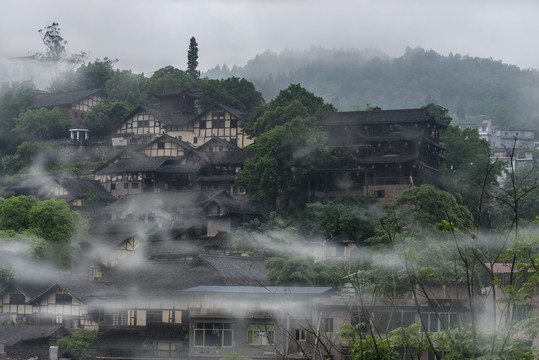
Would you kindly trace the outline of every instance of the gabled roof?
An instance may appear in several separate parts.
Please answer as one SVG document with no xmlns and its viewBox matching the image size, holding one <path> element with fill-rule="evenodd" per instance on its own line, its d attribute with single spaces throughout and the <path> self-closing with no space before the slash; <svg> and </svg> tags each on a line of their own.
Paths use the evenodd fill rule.
<svg viewBox="0 0 539 360">
<path fill-rule="evenodd" d="M 114 174 L 122 174 L 126 172 L 133 172 L 156 171 L 169 157 L 150 157 L 140 152 L 129 150 L 123 150 L 107 162 L 96 169 L 95 174 L 99 175 Z"/>
<path fill-rule="evenodd" d="M 223 145 L 225 147 L 231 150 L 241 150 L 238 146 L 226 140 L 216 136 L 214 136 L 209 140 L 205 143 L 198 147 L 197 149 L 203 151 L 204 149 L 209 147 L 215 144 Z"/>
<path fill-rule="evenodd" d="M 391 123 L 389 124 L 406 123 L 418 123 L 432 121 L 439 125 L 444 127 L 449 124 L 437 121 L 424 107 L 419 109 L 380 110 L 376 111 L 362 111 L 340 112 L 331 112 L 327 114 L 327 116 L 319 120 L 318 123 L 323 126 L 334 125 L 347 125 L 362 124 L 360 125 Z"/>
<path fill-rule="evenodd" d="M 64 290 L 70 295 L 80 301 L 87 304 L 92 299 L 111 296 L 119 294 L 117 287 L 109 283 L 89 281 L 88 276 L 69 276 L 59 280 L 57 280 L 46 289 L 28 302 L 29 305 L 40 301 L 44 297 L 57 288 Z"/>
<path fill-rule="evenodd" d="M 145 149 L 149 147 L 155 143 L 162 141 L 170 141 L 175 144 L 181 147 L 187 151 L 194 151 L 195 147 L 190 144 L 179 139 L 178 139 L 166 134 L 162 134 L 162 135 L 145 145 L 143 149 Z"/>
<path fill-rule="evenodd" d="M 25 193 L 38 194 L 42 197 L 52 192 L 55 186 L 62 186 L 69 194 L 59 196 L 50 195 L 50 197 L 66 199 L 64 200 L 69 201 L 80 198 L 88 193 L 92 186 L 97 193 L 99 201 L 111 202 L 117 199 L 117 198 L 106 191 L 98 181 L 65 176 L 35 176 L 25 178 L 19 181 L 15 186 L 11 188 L 17 192 Z"/>
<path fill-rule="evenodd" d="M 93 89 L 91 90 L 84 90 L 72 92 L 67 92 L 59 93 L 47 96 L 36 100 L 33 104 L 29 106 L 30 109 L 43 108 L 43 107 L 50 108 L 57 106 L 65 106 L 70 105 L 83 99 L 89 96 L 97 93 L 101 91 L 101 89 Z"/>
<path fill-rule="evenodd" d="M 126 117 L 126 120 L 131 118 L 142 110 L 149 113 L 164 124 L 169 126 L 174 125 L 178 126 L 187 124 L 193 121 L 197 116 L 197 114 L 191 113 L 185 113 L 178 111 L 174 111 L 152 107 L 145 105 L 140 105 Z"/>
<path fill-rule="evenodd" d="M 228 112 L 237 118 L 238 120 L 243 121 L 247 121 L 248 119 L 249 113 L 246 112 L 241 110 L 230 107 L 220 103 L 215 102 L 202 111 L 197 117 L 197 118 L 201 118 L 205 116 L 208 112 L 213 111 L 217 108 L 219 108 Z"/>
<path fill-rule="evenodd" d="M 71 333 L 61 325 L 44 326 L 40 325 L 39 326 L 35 325 L 15 326 L 11 325 L 4 325 L 0 327 L 0 337 L 7 346 L 12 346 L 22 341 L 35 340 L 37 339 L 48 338 L 56 334 L 59 334 L 65 336 Z"/>
<path fill-rule="evenodd" d="M 12 289 L 19 292 L 23 294 L 30 299 L 34 298 L 36 296 L 41 293 L 50 285 L 46 283 L 26 280 L 11 280 L 5 287 L 0 290 L 0 296 L 7 293 Z"/>
</svg>

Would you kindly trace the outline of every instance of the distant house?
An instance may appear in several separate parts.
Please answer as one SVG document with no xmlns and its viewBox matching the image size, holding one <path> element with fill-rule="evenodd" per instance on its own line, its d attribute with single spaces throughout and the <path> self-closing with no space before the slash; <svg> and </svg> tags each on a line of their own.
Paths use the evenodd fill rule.
<svg viewBox="0 0 539 360">
<path fill-rule="evenodd" d="M 440 135 L 448 127 L 448 122 L 439 121 L 425 109 L 383 110 L 377 108 L 371 111 L 332 112 L 317 122 L 328 135 L 328 145 L 332 152 L 339 155 L 343 160 L 338 168 L 318 170 L 315 184 L 317 196 L 334 196 L 346 193 L 374 196 L 382 201 L 391 201 L 399 193 L 412 186 L 422 184 L 438 184 L 439 166 L 444 149 L 440 144 Z"/>
<path fill-rule="evenodd" d="M 108 205 L 117 200 L 117 198 L 104 189 L 98 181 L 65 176 L 40 176 L 36 177 L 29 177 L 21 180 L 13 186 L 6 189 L 14 192 L 15 196 L 24 195 L 33 195 L 39 200 L 47 200 L 52 198 L 63 199 L 73 208 L 77 209 L 83 207 L 91 205 L 99 205 L 103 206 Z"/>
<path fill-rule="evenodd" d="M 101 89 L 93 89 L 91 90 L 86 90 L 53 94 L 37 99 L 34 103 L 30 105 L 29 109 L 33 109 L 44 108 L 51 109 L 55 107 L 61 107 L 64 111 L 66 116 L 70 121 L 72 126 L 79 123 L 84 123 L 87 114 L 92 106 L 103 101 L 104 97 Z"/>
<path fill-rule="evenodd" d="M 221 104 L 215 103 L 200 113 L 186 111 L 182 108 L 175 109 L 170 106 L 151 107 L 143 105 L 138 106 L 117 129 L 112 138 L 113 145 L 147 144 L 163 134 L 183 141 L 197 147 L 205 143 L 214 137 L 219 137 L 241 148 L 250 144 L 254 141 L 248 138 L 243 132 L 239 124 L 247 120 L 248 114 L 239 110 Z"/>
<path fill-rule="evenodd" d="M 11 359 L 28 359 L 32 358 L 49 359 L 49 347 L 55 344 L 56 341 L 65 336 L 72 334 L 61 325 L 41 326 L 28 325 L 24 326 L 4 325 L 0 325 L 0 342 L 3 343 L 5 352 L 0 352 L 5 357 Z"/>
</svg>

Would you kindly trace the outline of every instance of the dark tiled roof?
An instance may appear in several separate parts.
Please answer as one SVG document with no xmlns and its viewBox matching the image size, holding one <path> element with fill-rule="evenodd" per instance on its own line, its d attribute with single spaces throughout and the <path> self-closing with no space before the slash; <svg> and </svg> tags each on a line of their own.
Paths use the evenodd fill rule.
<svg viewBox="0 0 539 360">
<path fill-rule="evenodd" d="M 174 143 L 188 151 L 192 151 L 196 148 L 190 144 L 179 139 L 173 137 L 166 134 L 164 134 L 145 145 L 145 148 L 147 148 L 153 144 L 160 141 L 167 140 L 165 141 L 170 141 Z"/>
<path fill-rule="evenodd" d="M 14 289 L 19 291 L 29 298 L 31 299 L 35 297 L 41 293 L 51 285 L 49 283 L 37 282 L 30 279 L 26 279 L 24 280 L 13 280 L 2 289 L 0 291 L 0 295 L 10 291 L 10 289 Z"/>
<path fill-rule="evenodd" d="M 201 207 L 203 203 L 224 192 L 221 190 L 214 190 L 212 191 L 191 191 L 171 192 L 149 193 L 133 194 L 127 195 L 107 207 L 103 208 L 104 213 L 116 212 L 131 208 L 133 213 L 147 213 L 151 212 L 160 213 L 165 211 L 170 213 L 179 210 L 192 209 L 196 209 Z"/>
<path fill-rule="evenodd" d="M 0 337 L 7 346 L 12 346 L 22 341 L 32 340 L 46 338 L 58 333 L 62 335 L 70 335 L 70 333 L 61 325 L 44 326 L 28 325 L 23 326 L 3 325 L 0 328 Z"/>
<path fill-rule="evenodd" d="M 417 123 L 429 121 L 435 121 L 434 117 L 428 113 L 427 109 L 403 109 L 399 110 L 362 111 L 342 112 L 331 112 L 327 114 L 328 115 L 317 122 L 322 126 L 333 125 L 371 124 L 388 123 L 392 124 L 405 123 Z M 447 123 L 437 123 L 442 126 L 447 126 Z"/>
<path fill-rule="evenodd" d="M 133 112 L 129 117 L 129 118 L 135 115 L 138 111 L 139 108 L 149 113 L 162 122 L 166 125 L 171 126 L 179 126 L 187 124 L 195 120 L 197 114 L 186 113 L 173 111 L 151 107 L 143 105 L 140 105 L 138 109 Z"/>
<path fill-rule="evenodd" d="M 209 255 L 200 255 L 198 259 L 191 261 L 146 261 L 129 264 L 125 262 L 105 273 L 100 281 L 115 283 L 126 291 L 134 291 L 143 296 L 151 296 L 174 295 L 180 290 L 202 285 L 250 285 L 267 284 L 266 276 L 267 272 L 262 258 Z"/>
<path fill-rule="evenodd" d="M 179 86 L 177 87 L 169 88 L 160 93 L 156 93 L 152 95 L 159 97 L 173 96 L 182 95 L 191 96 L 197 98 L 201 97 L 201 90 L 198 88 L 192 88 L 183 86 Z"/>
<path fill-rule="evenodd" d="M 84 195 L 86 195 L 90 190 L 92 186 L 97 193 L 99 200 L 102 201 L 107 201 L 111 202 L 117 200 L 117 198 L 104 189 L 102 185 L 98 181 L 92 180 L 87 180 L 78 178 L 68 177 L 59 177 L 55 180 L 66 189 L 69 193 L 69 195 L 75 198 L 79 198 Z"/>
<path fill-rule="evenodd" d="M 65 106 L 70 105 L 98 92 L 102 89 L 93 89 L 91 90 L 86 90 L 71 92 L 59 93 L 47 96 L 39 99 L 34 102 L 29 108 L 32 109 L 40 108 L 44 107 L 49 108 L 57 106 Z"/>
<path fill-rule="evenodd" d="M 169 158 L 163 157 L 149 157 L 142 153 L 130 150 L 124 150 L 106 163 L 96 169 L 95 174 L 99 175 L 112 174 L 122 174 L 128 172 L 134 172 L 155 171 Z M 121 158 L 124 156 L 128 156 L 128 158 Z"/>
<path fill-rule="evenodd" d="M 249 113 L 248 113 L 244 111 L 227 106 L 223 104 L 217 103 L 215 105 L 221 108 L 230 113 L 240 120 L 244 121 L 248 120 Z"/>
<path fill-rule="evenodd" d="M 238 146 L 226 140 L 219 137 L 213 137 L 205 143 L 198 147 L 198 150 L 204 151 L 204 149 L 215 144 L 222 145 L 227 148 L 231 150 L 241 150 Z"/>
<path fill-rule="evenodd" d="M 60 288 L 65 290 L 73 297 L 84 303 L 88 304 L 93 299 L 99 299 L 103 297 L 108 297 L 116 295 L 120 295 L 118 288 L 113 284 L 102 282 L 94 282 L 89 280 L 87 276 L 78 276 L 72 275 L 70 276 L 66 276 L 54 282 L 46 289 L 28 302 L 30 304 L 38 302 L 51 291 L 56 288 Z"/>
</svg>

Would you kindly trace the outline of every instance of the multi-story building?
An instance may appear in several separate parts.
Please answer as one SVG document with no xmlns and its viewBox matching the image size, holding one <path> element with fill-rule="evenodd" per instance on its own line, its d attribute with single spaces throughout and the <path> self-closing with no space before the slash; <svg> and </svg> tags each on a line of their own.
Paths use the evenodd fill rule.
<svg viewBox="0 0 539 360">
<path fill-rule="evenodd" d="M 331 196 L 349 193 L 374 196 L 382 201 L 390 201 L 402 191 L 414 185 L 438 183 L 441 154 L 444 150 L 440 144 L 440 134 L 445 131 L 449 122 L 438 120 L 425 109 L 385 110 L 377 108 L 371 111 L 331 112 L 318 123 L 327 134 L 329 147 L 341 161 L 338 167 L 330 169 L 319 169 L 316 178 L 316 190 L 319 195 L 327 194 Z"/>
</svg>

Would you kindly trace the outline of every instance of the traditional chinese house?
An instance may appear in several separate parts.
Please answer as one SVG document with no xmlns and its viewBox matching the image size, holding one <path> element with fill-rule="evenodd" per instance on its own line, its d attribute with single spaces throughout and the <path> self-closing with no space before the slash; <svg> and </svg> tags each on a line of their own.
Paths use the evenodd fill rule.
<svg viewBox="0 0 539 360">
<path fill-rule="evenodd" d="M 376 108 L 372 111 L 332 112 L 318 122 L 328 135 L 328 146 L 339 160 L 339 164 L 333 168 L 319 169 L 317 174 L 316 187 L 317 195 L 335 196 L 346 193 L 352 193 L 360 195 L 370 195 L 385 201 L 390 201 L 403 190 L 412 186 L 422 184 L 437 184 L 439 176 L 439 167 L 441 156 L 444 150 L 440 144 L 440 134 L 445 131 L 449 123 L 437 120 L 427 109 L 383 110 Z"/>
</svg>

